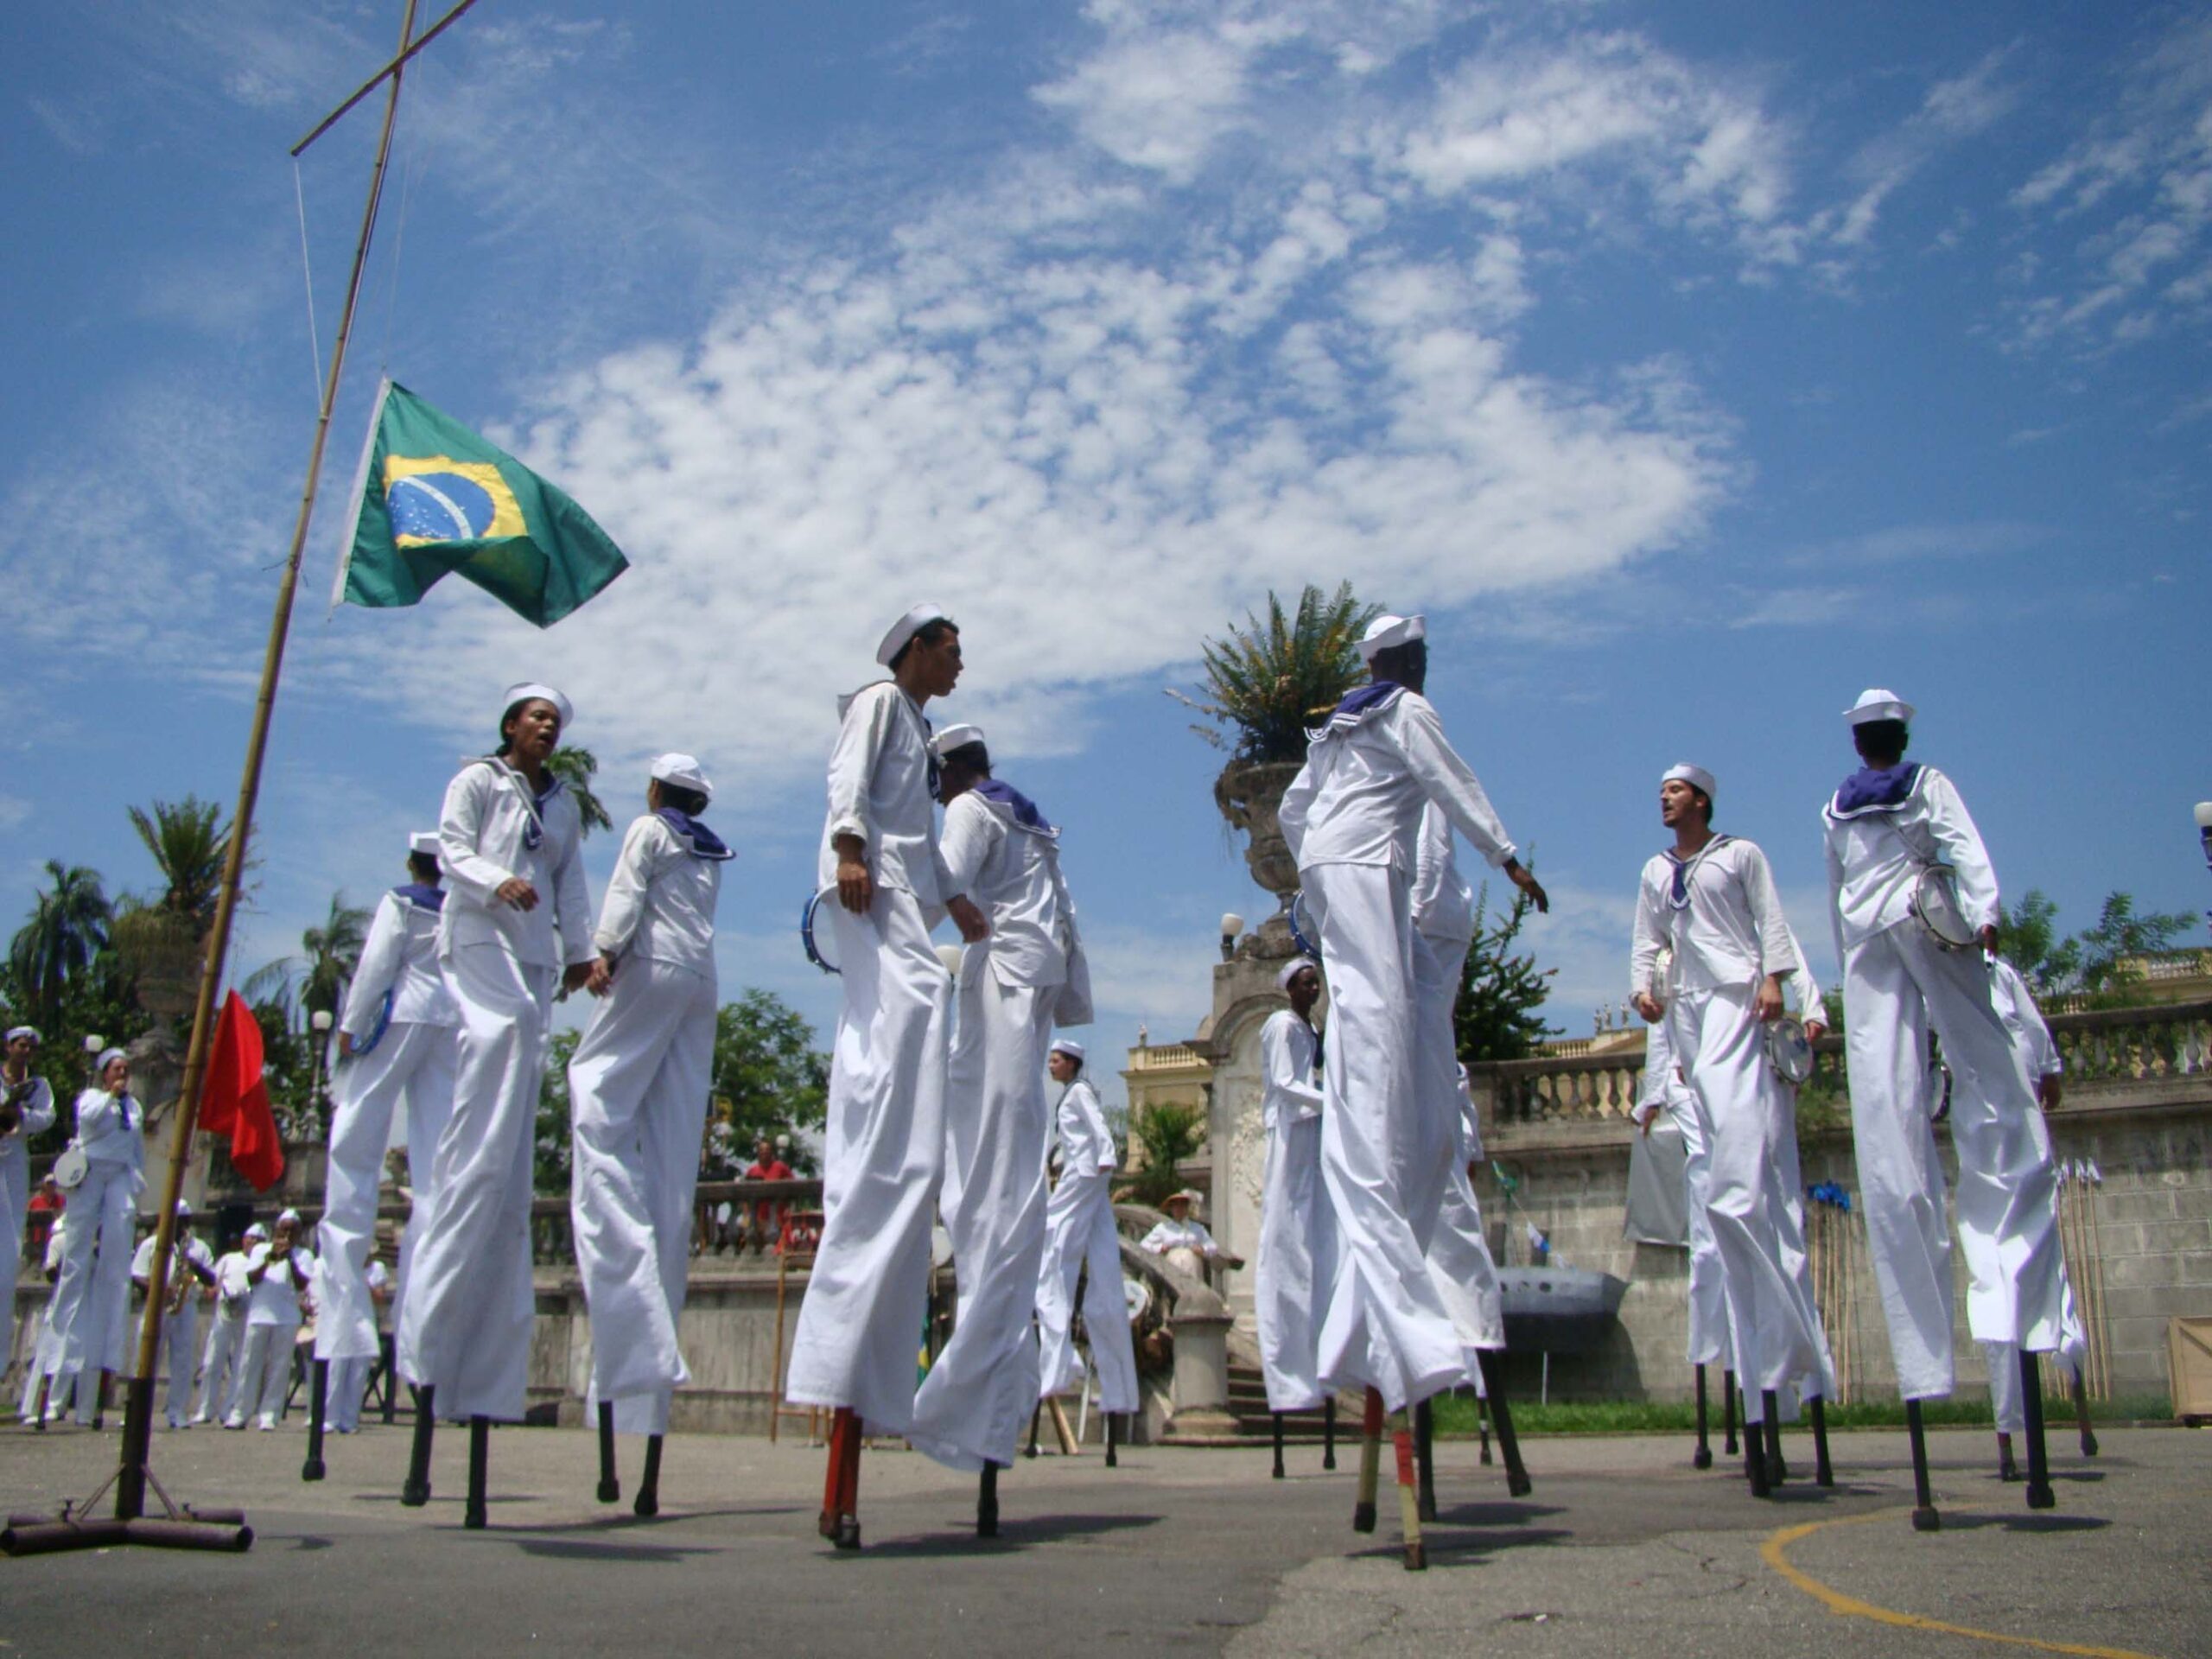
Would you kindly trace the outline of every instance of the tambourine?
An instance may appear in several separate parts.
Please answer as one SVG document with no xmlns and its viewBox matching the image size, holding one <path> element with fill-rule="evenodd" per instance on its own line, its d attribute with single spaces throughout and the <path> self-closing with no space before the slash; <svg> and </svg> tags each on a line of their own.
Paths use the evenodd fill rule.
<svg viewBox="0 0 2212 1659">
<path fill-rule="evenodd" d="M 1801 1086 L 1811 1077 L 1815 1068 L 1815 1052 L 1802 1020 L 1787 1014 L 1764 1026 L 1764 1039 L 1767 1058 L 1782 1080 L 1792 1086 Z"/>
<path fill-rule="evenodd" d="M 89 1173 L 89 1158 L 81 1146 L 72 1144 L 65 1148 L 57 1157 L 50 1172 L 57 1184 L 65 1190 L 73 1191 L 80 1186 Z"/>
<path fill-rule="evenodd" d="M 1916 879 L 1911 898 L 1912 912 L 1940 949 L 1955 951 L 1977 947 L 1980 937 L 1966 918 L 1957 899 L 1954 868 L 1942 864 L 1924 865 Z"/>
<path fill-rule="evenodd" d="M 1142 1280 L 1133 1275 L 1125 1275 L 1123 1279 L 1124 1302 L 1128 1318 L 1133 1323 L 1143 1318 L 1152 1306 L 1153 1294 L 1148 1285 Z"/>
<path fill-rule="evenodd" d="M 1293 893 L 1284 912 L 1298 953 L 1319 962 L 1322 957 L 1318 938 L 1320 929 L 1303 892 L 1301 888 Z"/>
<path fill-rule="evenodd" d="M 841 967 L 833 960 L 834 944 L 830 954 L 825 954 L 823 945 L 832 942 L 817 937 L 816 920 L 817 909 L 825 898 L 835 899 L 838 889 L 833 885 L 811 893 L 803 907 L 799 926 L 800 938 L 807 960 L 825 974 L 841 974 Z"/>
<path fill-rule="evenodd" d="M 371 1052 L 386 1033 L 391 1025 L 395 1000 L 394 991 L 389 988 L 384 995 L 376 1021 L 367 1036 L 353 1046 L 350 1055 L 341 1055 L 340 1058 L 359 1058 Z"/>
</svg>

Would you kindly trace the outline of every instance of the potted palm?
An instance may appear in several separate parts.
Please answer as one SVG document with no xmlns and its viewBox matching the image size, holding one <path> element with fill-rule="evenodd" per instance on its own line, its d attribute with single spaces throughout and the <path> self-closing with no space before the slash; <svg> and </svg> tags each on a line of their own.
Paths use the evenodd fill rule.
<svg viewBox="0 0 2212 1659">
<path fill-rule="evenodd" d="M 1331 595 L 1309 583 L 1289 610 L 1271 590 L 1263 610 L 1201 644 L 1205 677 L 1196 698 L 1172 690 L 1169 694 L 1207 719 L 1192 730 L 1230 756 L 1214 785 L 1217 804 L 1231 830 L 1246 836 L 1245 859 L 1255 881 L 1278 899 L 1279 913 L 1240 948 L 1263 956 L 1288 956 L 1292 947 L 1283 912 L 1298 885 L 1298 872 L 1279 828 L 1278 813 L 1282 796 L 1304 761 L 1309 729 L 1364 677 L 1357 641 L 1380 607 L 1358 603 L 1346 582 Z"/>
</svg>

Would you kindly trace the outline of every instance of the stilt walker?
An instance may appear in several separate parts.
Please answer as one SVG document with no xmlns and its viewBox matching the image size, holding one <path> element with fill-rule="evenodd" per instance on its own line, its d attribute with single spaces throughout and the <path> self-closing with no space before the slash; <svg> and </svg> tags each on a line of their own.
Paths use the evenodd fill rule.
<svg viewBox="0 0 2212 1659">
<path fill-rule="evenodd" d="M 439 824 L 440 857 L 449 890 L 440 916 L 438 955 L 461 1020 L 453 1109 L 434 1156 L 432 1213 L 415 1226 L 410 1278 L 403 1293 L 397 1347 L 401 1376 L 420 1390 L 410 1478 L 402 1503 L 427 1503 L 429 1457 L 436 1414 L 471 1422 L 470 1491 L 464 1525 L 485 1525 L 489 1423 L 523 1421 L 534 1307 L 530 1226 L 536 1115 L 548 1051 L 554 993 L 583 988 L 597 963 L 581 847 L 582 827 L 574 795 L 545 765 L 574 723 L 570 702 L 552 686 L 527 682 L 507 689 L 498 721 L 500 750 L 465 766 L 448 788 Z"/>
<path fill-rule="evenodd" d="M 965 947 L 957 975 L 957 1029 L 948 1066 L 944 1178 L 938 1208 L 951 1245 L 958 1289 L 955 1329 L 917 1392 L 907 1439 L 916 1449 L 948 1467 L 979 1473 L 978 1535 L 995 1535 L 998 1469 L 1011 1465 L 1023 1421 L 1039 1401 L 1040 1359 L 1033 1316 L 1046 1239 L 1046 1147 L 1052 1117 L 1044 1087 L 1052 1029 L 1091 1020 L 1090 973 L 1059 861 L 1058 831 L 1028 798 L 995 775 L 984 734 L 974 726 L 950 727 L 933 740 L 945 810 L 940 849 L 953 887 L 969 895 L 990 925 L 987 937 Z"/>
<path fill-rule="evenodd" d="M 444 903 L 437 830 L 412 834 L 406 861 L 410 880 L 380 897 L 337 1024 L 338 1054 L 321 1243 L 321 1274 L 315 1348 L 317 1367 L 349 1389 L 381 1355 L 382 1336 L 369 1274 L 393 1115 L 401 1098 L 406 1102 L 408 1176 L 414 1219 L 426 1218 L 434 1207 L 435 1152 L 452 1108 L 461 1019 L 438 959 L 441 918 Z M 404 1293 L 418 1225 L 410 1224 L 399 1264 Z M 346 1427 L 358 1419 L 357 1401 L 343 1413 Z"/>
<path fill-rule="evenodd" d="M 1980 837 L 1955 789 L 1938 770 L 1904 760 L 1913 708 L 1880 689 L 1865 691 L 1847 715 L 1863 766 L 1838 790 L 1823 811 L 1831 909 L 1843 973 L 1852 1115 L 1862 1204 L 1900 1391 L 1907 1400 L 1916 1472 L 1926 1467 L 1917 1403 L 1954 1388 L 1952 1275 L 1942 1174 L 1924 1098 L 1929 1032 L 1933 1028 L 1955 1081 L 1948 1128 L 1958 1160 L 1957 1228 L 1969 1275 L 1968 1326 L 1977 1340 L 2013 1343 L 2030 1354 L 2056 1351 L 2063 1341 L 2066 1297 L 2056 1219 L 2056 1176 L 2036 1109 L 2037 1088 L 1994 1002 L 1990 964 L 1999 910 L 1997 880 Z M 1914 1524 L 1932 1530 L 1940 1522 L 1923 1478 Z M 2031 1485 L 2030 1503 L 2042 1508 L 2050 1494 Z M 2031 1133 L 2007 1133 L 2007 1126 L 2033 1123 Z"/>
<path fill-rule="evenodd" d="M 57 1110 L 50 1084 L 31 1071 L 43 1037 L 34 1026 L 17 1025 L 0 1043 L 0 1362 L 13 1352 L 16 1279 L 24 1249 L 30 1193 L 28 1142 L 53 1126 Z M 187 1359 L 188 1386 L 192 1363 Z"/>
<path fill-rule="evenodd" d="M 1062 1173 L 1047 1204 L 1046 1247 L 1036 1291 L 1036 1316 L 1041 1346 L 1039 1390 L 1046 1401 L 1078 1384 L 1084 1374 L 1084 1359 L 1073 1339 L 1074 1317 L 1080 1306 L 1091 1364 L 1096 1372 L 1108 1455 L 1115 1457 L 1116 1414 L 1139 1408 L 1137 1374 L 1122 1281 L 1120 1234 L 1112 1207 L 1111 1182 L 1119 1160 L 1096 1090 L 1083 1074 L 1086 1064 L 1081 1045 L 1063 1039 L 1054 1043 L 1049 1059 L 1050 1076 L 1065 1086 L 1055 1117 Z"/>
<path fill-rule="evenodd" d="M 658 1514 L 658 1463 L 675 1389 L 690 1379 L 680 1347 L 701 1150 L 709 1103 L 719 1001 L 714 947 L 715 911 L 728 848 L 702 820 L 714 789 L 694 756 L 671 752 L 651 762 L 644 814 L 631 823 L 605 894 L 586 988 L 601 1000 L 568 1067 L 572 1128 L 571 1224 L 593 1337 L 588 1399 L 594 1402 L 600 1443 L 599 1502 L 620 1501 L 613 1441 L 616 1432 L 645 1434 L 649 1477 L 632 1506 L 640 1517 Z"/>
<path fill-rule="evenodd" d="M 825 1133 L 824 1226 L 798 1323 L 785 1397 L 834 1411 L 820 1531 L 842 1548 L 860 1545 L 856 1502 L 862 1424 L 901 1435 L 911 1427 L 916 1382 L 915 1334 L 923 1323 L 931 1258 L 930 1236 L 942 1167 L 950 982 L 931 943 L 928 912 L 944 906 L 970 944 L 989 931 L 981 912 L 951 883 L 938 847 L 932 799 L 937 766 L 922 707 L 952 690 L 963 667 L 959 629 L 938 606 L 912 608 L 883 637 L 876 659 L 893 674 L 846 698 L 829 769 L 828 810 L 817 872 L 818 890 L 835 887 L 838 903 L 830 907 L 845 1000 L 836 1033 Z"/>
<path fill-rule="evenodd" d="M 1402 1412 L 1465 1376 L 1465 1347 L 1426 1265 L 1458 1143 L 1446 1099 L 1423 1081 L 1412 896 L 1423 808 L 1433 799 L 1455 828 L 1544 910 L 1548 898 L 1522 866 L 1474 774 L 1451 748 L 1433 706 L 1421 696 L 1427 664 L 1425 621 L 1418 617 L 1380 616 L 1358 645 L 1372 681 L 1345 698 L 1312 736 L 1306 764 L 1283 796 L 1280 822 L 1320 929 L 1321 956 L 1332 1002 L 1325 1061 L 1322 1170 L 1338 1230 L 1338 1252 L 1319 1339 L 1319 1370 L 1325 1388 L 1365 1387 L 1373 1434 L 1384 1408 Z"/>
<path fill-rule="evenodd" d="M 83 1155 L 85 1172 L 57 1225 L 61 1242 L 61 1270 L 52 1296 L 40 1350 L 48 1377 L 74 1373 L 77 1380 L 74 1414 L 79 1425 L 92 1426 L 105 1398 L 107 1379 L 121 1363 L 138 1193 L 143 1186 L 143 1110 L 129 1087 L 130 1065 L 122 1048 L 111 1047 L 99 1054 L 94 1066 L 95 1084 L 79 1094 L 71 1147 Z"/>
<path fill-rule="evenodd" d="M 1262 1117 L 1268 1144 L 1263 1172 L 1254 1307 L 1264 1387 L 1274 1424 L 1274 1478 L 1283 1478 L 1283 1414 L 1325 1403 L 1318 1373 L 1318 1327 L 1333 1259 L 1330 1212 L 1319 1172 L 1322 1096 L 1318 1066 L 1323 1042 L 1312 1020 L 1322 990 L 1318 964 L 1302 956 L 1287 963 L 1276 978 L 1290 1005 L 1270 1014 L 1261 1029 Z"/>
</svg>

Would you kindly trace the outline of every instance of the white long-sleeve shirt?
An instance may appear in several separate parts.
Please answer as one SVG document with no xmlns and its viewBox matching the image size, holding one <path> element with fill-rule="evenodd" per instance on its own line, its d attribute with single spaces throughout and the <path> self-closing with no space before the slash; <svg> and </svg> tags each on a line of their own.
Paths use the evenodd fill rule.
<svg viewBox="0 0 2212 1659">
<path fill-rule="evenodd" d="M 527 844 L 534 817 L 529 780 L 502 761 L 493 759 L 470 762 L 454 779 L 447 790 L 439 825 L 440 855 L 448 889 L 439 940 L 442 957 L 460 946 L 496 944 L 524 964 L 557 968 L 588 960 L 595 954 L 590 933 L 590 902 L 580 849 L 582 826 L 571 791 L 557 780 L 538 807 L 543 830 L 534 848 Z M 538 904 L 528 912 L 498 901 L 493 894 L 512 877 L 527 880 L 538 893 Z"/>
<path fill-rule="evenodd" d="M 392 996 L 391 1021 L 453 1027 L 461 1020 L 436 957 L 442 912 L 416 903 L 400 892 L 386 892 L 378 901 L 341 1014 L 338 1027 L 361 1044 L 374 1031 L 387 993 Z"/>
<path fill-rule="evenodd" d="M 1920 765 L 1904 799 L 1892 807 L 1870 806 L 1843 815 L 1833 796 L 1823 810 L 1827 862 L 1838 954 L 1912 917 L 1911 900 L 1921 870 L 1933 861 L 1952 866 L 1960 907 L 1968 925 L 1978 930 L 1999 921 L 1999 896 L 1994 871 L 1976 827 L 1956 790 L 1940 771 Z"/>
<path fill-rule="evenodd" d="M 1300 869 L 1332 863 L 1390 866 L 1412 877 L 1417 869 L 1420 823 L 1424 803 L 1435 801 L 1452 825 L 1495 867 L 1514 856 L 1515 849 L 1476 776 L 1449 745 L 1434 708 L 1418 693 L 1404 689 L 1358 715 L 1337 715 L 1311 735 L 1306 761 L 1282 798 L 1279 823 Z"/>
<path fill-rule="evenodd" d="M 1064 1091 L 1058 1104 L 1056 1122 L 1064 1174 L 1068 1177 L 1111 1173 L 1117 1166 L 1118 1160 L 1099 1096 L 1087 1078 L 1078 1076 Z"/>
<path fill-rule="evenodd" d="M 247 1278 L 248 1266 L 247 1249 L 226 1253 L 215 1261 L 214 1267 L 219 1313 L 241 1318 L 251 1289 Z"/>
<path fill-rule="evenodd" d="M 877 886 L 911 893 L 924 906 L 942 906 L 963 891 L 951 882 L 938 849 L 934 805 L 930 789 L 929 728 L 918 706 L 893 680 L 874 683 L 841 701 L 841 728 L 829 761 L 828 810 L 818 861 L 817 881 L 825 887 L 836 882 L 836 836 L 849 835 L 860 838 L 871 876 Z"/>
<path fill-rule="evenodd" d="M 296 1244 L 285 1259 L 271 1262 L 271 1244 L 257 1242 L 246 1257 L 246 1271 L 249 1276 L 255 1268 L 265 1268 L 260 1281 L 250 1284 L 246 1319 L 248 1325 L 297 1325 L 304 1317 L 300 1292 L 313 1286 L 317 1261 L 311 1252 Z"/>
<path fill-rule="evenodd" d="M 173 1238 L 171 1271 L 173 1282 L 180 1263 L 203 1268 L 213 1276 L 217 1264 L 207 1245 L 195 1236 L 181 1230 Z M 134 1284 L 144 1290 L 149 1284 L 157 1235 L 150 1234 L 138 1244 L 130 1262 L 130 1275 Z"/>
<path fill-rule="evenodd" d="M 1753 986 L 1768 973 L 1790 978 L 1800 966 L 1800 957 L 1783 912 L 1766 859 L 1754 842 L 1720 836 L 1682 868 L 1669 852 L 1656 855 L 1645 865 L 1640 883 L 1631 954 L 1630 985 L 1639 988 L 1651 985 L 1656 959 L 1662 949 L 1672 950 L 1671 989 L 1692 990 Z M 1682 874 L 1687 902 L 1678 907 L 1672 898 L 1677 871 Z"/>
<path fill-rule="evenodd" d="M 76 1103 L 75 1142 L 82 1148 L 89 1162 L 124 1166 L 136 1170 L 143 1168 L 143 1109 L 133 1096 L 110 1094 L 96 1088 L 81 1091 Z"/>
<path fill-rule="evenodd" d="M 1315 1032 L 1292 1010 L 1285 1007 L 1268 1016 L 1260 1033 L 1262 1065 L 1263 1128 L 1271 1134 L 1279 1125 L 1319 1117 L 1322 1108 L 1322 1091 L 1317 1069 L 1319 1046 Z"/>
<path fill-rule="evenodd" d="M 26 1077 L 30 1086 L 19 1105 L 21 1116 L 17 1127 L 0 1135 L 0 1179 L 6 1179 L 19 1166 L 27 1173 L 29 1140 L 49 1128 L 55 1121 L 56 1109 L 51 1087 L 43 1077 Z M 0 1240 L 0 1248 L 10 1248 L 9 1241 Z M 0 1092 L 9 1086 L 0 1082 Z"/>
<path fill-rule="evenodd" d="M 1203 1224 L 1185 1218 L 1180 1221 L 1169 1217 L 1160 1222 L 1139 1241 L 1139 1248 L 1151 1253 L 1163 1255 L 1174 1249 L 1187 1249 L 1209 1260 L 1221 1255 L 1220 1248 Z"/>
<path fill-rule="evenodd" d="M 2009 961 L 1992 957 L 1992 999 L 1994 1008 L 2025 1060 L 2031 1077 L 2038 1077 L 2063 1075 L 2064 1065 L 2057 1046 L 2024 976 Z"/>
<path fill-rule="evenodd" d="M 1434 800 L 1425 804 L 1420 825 L 1415 868 L 1411 893 L 1411 912 L 1414 927 L 1426 938 L 1456 948 L 1471 944 L 1475 927 L 1473 888 L 1458 868 L 1453 830 L 1449 817 Z"/>
<path fill-rule="evenodd" d="M 1065 983 L 1075 940 L 1074 908 L 1059 871 L 1056 833 L 1029 829 L 1016 821 L 1012 808 L 969 789 L 956 798 L 946 809 L 941 850 L 950 892 L 966 894 L 984 911 L 991 929 L 985 939 L 968 947 L 970 955 L 982 951 L 1001 984 L 1048 988 Z"/>
<path fill-rule="evenodd" d="M 664 962 L 703 975 L 713 975 L 715 916 L 723 860 L 699 856 L 682 835 L 656 814 L 647 813 L 631 823 L 607 888 L 594 942 L 598 950 L 618 958 L 633 956 Z"/>
</svg>

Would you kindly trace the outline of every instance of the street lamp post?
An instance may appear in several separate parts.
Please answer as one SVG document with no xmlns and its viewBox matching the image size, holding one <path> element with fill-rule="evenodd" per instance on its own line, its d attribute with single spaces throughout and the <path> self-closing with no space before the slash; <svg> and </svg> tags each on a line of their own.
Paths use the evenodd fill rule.
<svg viewBox="0 0 2212 1659">
<path fill-rule="evenodd" d="M 313 1103 L 318 1124 L 327 1127 L 328 1116 L 326 1082 L 326 1068 L 329 1034 L 334 1023 L 332 1013 L 327 1009 L 317 1009 L 311 1014 L 309 1022 L 313 1033 Z"/>
<path fill-rule="evenodd" d="M 1222 960 L 1225 963 L 1232 960 L 1246 920 L 1241 914 L 1228 912 L 1223 915 L 1220 921 L 1220 946 Z"/>
<path fill-rule="evenodd" d="M 87 1088 L 97 1086 L 99 1079 L 96 1074 L 97 1058 L 105 1046 L 106 1040 L 103 1033 L 89 1033 L 83 1039 Z"/>
</svg>

